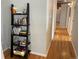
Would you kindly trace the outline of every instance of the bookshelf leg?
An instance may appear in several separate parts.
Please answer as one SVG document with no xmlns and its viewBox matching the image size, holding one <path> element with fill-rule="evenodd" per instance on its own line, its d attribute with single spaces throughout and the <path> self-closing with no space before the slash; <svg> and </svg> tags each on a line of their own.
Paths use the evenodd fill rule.
<svg viewBox="0 0 79 59">
<path fill-rule="evenodd" d="M 13 54 L 11 52 L 11 57 L 13 57 Z"/>
</svg>

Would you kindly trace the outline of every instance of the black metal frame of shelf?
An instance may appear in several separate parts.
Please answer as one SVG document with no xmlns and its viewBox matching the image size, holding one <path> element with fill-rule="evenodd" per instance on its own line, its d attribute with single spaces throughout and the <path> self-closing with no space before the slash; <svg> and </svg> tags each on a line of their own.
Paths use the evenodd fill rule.
<svg viewBox="0 0 79 59">
<path fill-rule="evenodd" d="M 27 13 L 15 13 L 12 15 L 27 15 Z"/>
<path fill-rule="evenodd" d="M 31 24 L 24 25 L 18 24 L 14 24 L 11 26 L 27 26 Z"/>
<path fill-rule="evenodd" d="M 21 47 L 23 46 L 21 46 L 18 44 L 13 43 L 14 46 L 18 46 Z M 32 42 L 28 42 L 27 45 L 25 46 L 27 46 Z M 23 48 L 24 47 L 25 47 L 24 45 Z"/>
<path fill-rule="evenodd" d="M 14 54 L 13 53 L 13 44 L 14 46 L 13 40 L 13 36 L 21 36 L 26 37 L 26 42 L 27 42 L 29 42 L 28 40 L 29 32 L 29 24 L 30 26 L 29 21 L 29 3 L 27 3 L 27 9 L 26 13 L 14 13 L 13 15 L 13 10 L 12 9 L 14 6 L 12 3 L 11 8 L 11 22 L 12 28 L 13 30 L 13 26 L 26 26 L 27 28 L 26 32 L 28 33 L 26 35 L 16 34 L 12 34 L 11 32 L 11 56 L 12 58 Z M 14 15 L 27 15 L 26 19 L 27 23 L 27 25 L 14 24 Z M 28 51 L 29 52 L 31 51 L 29 50 L 28 49 L 27 43 L 26 44 L 26 50 L 27 48 L 24 58 L 25 57 L 27 57 L 27 59 L 28 59 Z"/>
<path fill-rule="evenodd" d="M 17 36 L 28 37 L 30 34 L 23 35 L 21 34 L 12 34 L 12 36 Z"/>
</svg>

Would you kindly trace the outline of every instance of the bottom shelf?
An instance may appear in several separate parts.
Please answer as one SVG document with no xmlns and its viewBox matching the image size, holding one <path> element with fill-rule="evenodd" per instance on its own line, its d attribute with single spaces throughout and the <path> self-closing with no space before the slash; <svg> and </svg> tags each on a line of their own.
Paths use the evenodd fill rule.
<svg viewBox="0 0 79 59">
<path fill-rule="evenodd" d="M 14 49 L 13 54 L 16 55 L 24 57 L 26 53 L 25 51 L 15 51 Z M 31 51 L 32 50 L 28 50 L 28 55 Z"/>
<path fill-rule="evenodd" d="M 26 47 L 19 47 L 15 46 L 13 50 L 13 53 L 14 55 L 25 56 L 26 52 Z"/>
<path fill-rule="evenodd" d="M 30 53 L 31 50 L 27 50 L 26 47 L 19 47 L 15 46 L 15 48 L 13 50 L 13 54 L 16 55 L 24 57 L 25 55 Z"/>
<path fill-rule="evenodd" d="M 24 51 L 14 51 L 16 50 L 13 51 L 14 55 L 24 56 L 26 52 Z"/>
</svg>

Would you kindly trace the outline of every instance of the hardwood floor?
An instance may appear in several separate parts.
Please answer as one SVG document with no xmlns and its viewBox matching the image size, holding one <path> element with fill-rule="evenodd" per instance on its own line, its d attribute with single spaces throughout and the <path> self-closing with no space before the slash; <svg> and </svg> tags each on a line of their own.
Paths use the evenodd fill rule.
<svg viewBox="0 0 79 59">
<path fill-rule="evenodd" d="M 10 55 L 10 50 L 8 50 L 4 52 L 5 59 L 23 59 L 22 57 L 18 56 L 14 56 L 11 58 Z M 32 54 L 29 54 L 29 55 L 28 59 L 47 59 L 44 57 Z"/>
<path fill-rule="evenodd" d="M 55 35 L 50 47 L 48 54 L 47 59 L 76 59 L 76 55 L 74 51 L 74 49 L 72 45 L 72 41 L 70 36 L 68 35 L 67 30 L 68 29 L 64 28 L 57 27 L 55 33 Z"/>
<path fill-rule="evenodd" d="M 53 39 L 50 47 L 49 50 L 48 54 L 46 58 L 44 57 L 31 54 L 30 54 L 28 59 L 76 59 L 76 55 L 74 51 L 74 49 L 72 45 L 72 41 L 70 36 L 68 35 L 67 30 L 68 29 L 64 28 L 57 27 L 55 33 L 54 39 Z M 10 51 L 8 50 L 4 52 L 5 58 L 5 59 L 22 59 L 19 57 L 15 56 L 12 58 L 10 56 Z"/>
</svg>

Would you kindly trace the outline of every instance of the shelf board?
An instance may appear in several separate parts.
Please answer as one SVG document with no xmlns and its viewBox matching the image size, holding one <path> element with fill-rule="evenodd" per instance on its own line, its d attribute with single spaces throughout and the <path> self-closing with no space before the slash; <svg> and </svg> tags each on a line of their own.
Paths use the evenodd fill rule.
<svg viewBox="0 0 79 59">
<path fill-rule="evenodd" d="M 23 34 L 11 34 L 14 36 L 21 36 L 26 37 L 31 34 L 21 35 Z"/>
<path fill-rule="evenodd" d="M 13 55 L 17 56 L 21 57 L 19 56 L 24 57 L 26 54 L 27 53 L 26 50 L 24 56 L 18 55 L 17 55 L 13 53 Z M 32 50 L 28 50 L 28 55 L 31 51 Z"/>
<path fill-rule="evenodd" d="M 27 26 L 31 24 L 24 25 L 16 24 L 11 25 L 14 26 Z"/>
<path fill-rule="evenodd" d="M 16 53 L 15 54 L 13 49 L 13 54 L 15 55 L 24 57 L 26 53 L 26 51 L 24 51 L 24 55 L 20 55 Z M 21 53 L 20 50 L 19 52 Z M 16 51 L 15 50 L 15 52 L 16 52 Z"/>
<path fill-rule="evenodd" d="M 13 43 L 14 46 L 25 47 L 25 46 L 21 46 L 18 44 Z M 26 46 L 28 46 L 31 42 L 28 42 Z"/>
<path fill-rule="evenodd" d="M 27 15 L 27 13 L 15 13 L 12 15 Z"/>
</svg>

